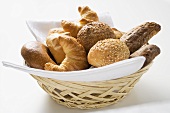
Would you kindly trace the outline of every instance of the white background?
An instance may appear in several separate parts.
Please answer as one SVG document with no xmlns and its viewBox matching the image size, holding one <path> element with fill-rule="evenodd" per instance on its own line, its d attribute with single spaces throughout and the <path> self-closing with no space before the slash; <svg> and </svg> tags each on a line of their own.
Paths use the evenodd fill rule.
<svg viewBox="0 0 170 113">
<path fill-rule="evenodd" d="M 23 44 L 27 43 L 26 42 L 35 40 L 33 36 L 29 31 L 24 21 L 28 19 L 45 20 L 57 20 L 75 18 L 79 18 L 79 15 L 77 9 L 78 6 L 87 5 L 92 9 L 97 12 L 110 12 L 111 15 L 114 22 L 115 27 L 123 31 L 127 31 L 132 28 L 138 25 L 147 21 L 153 21 L 158 23 L 162 26 L 162 30 L 148 42 L 155 44 L 161 48 L 161 54 L 154 60 L 154 64 L 147 73 L 143 75 L 139 82 L 137 83 L 135 87 L 125 99 L 117 104 L 102 109 L 94 110 L 85 110 L 69 109 L 60 105 L 59 105 L 52 100 L 49 95 L 40 88 L 37 83 L 29 74 L 12 69 L 8 68 L 2 66 L 2 63 L 0 63 L 0 113 L 59 113 L 61 112 L 66 113 L 70 112 L 71 113 L 104 112 L 102 111 L 110 113 L 114 111 L 118 113 L 132 112 L 141 113 L 145 112 L 164 113 L 170 113 L 170 74 L 169 70 L 170 62 L 169 60 L 170 56 L 169 44 L 170 38 L 170 0 L 130 0 L 132 1 L 124 0 L 106 0 L 108 1 L 100 0 L 43 0 L 27 0 L 29 1 L 21 0 L 4 0 L 0 5 L 0 61 L 7 61 L 19 64 L 23 64 L 23 60 L 20 54 L 20 50 Z"/>
</svg>

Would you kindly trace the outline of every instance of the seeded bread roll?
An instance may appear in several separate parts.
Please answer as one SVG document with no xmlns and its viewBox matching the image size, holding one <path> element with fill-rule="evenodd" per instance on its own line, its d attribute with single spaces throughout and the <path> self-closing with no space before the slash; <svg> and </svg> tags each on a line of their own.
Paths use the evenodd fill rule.
<svg viewBox="0 0 170 113">
<path fill-rule="evenodd" d="M 155 45 L 145 45 L 143 46 L 138 50 L 129 56 L 131 57 L 144 56 L 146 58 L 145 62 L 143 66 L 145 66 L 149 64 L 156 56 L 160 54 L 160 48 Z"/>
<path fill-rule="evenodd" d="M 128 59 L 130 54 L 130 52 L 128 48 L 124 42 L 122 42 L 118 39 L 106 39 L 104 40 L 98 41 L 90 50 L 88 54 L 88 62 L 92 65 L 96 67 L 99 67 L 111 64 L 115 62 L 122 61 L 120 60 Z"/>
<path fill-rule="evenodd" d="M 88 53 L 88 52 L 92 46 L 98 42 L 100 40 L 111 38 L 113 39 L 116 38 L 114 33 L 113 31 L 107 24 L 99 22 L 92 22 L 90 23 L 89 23 L 82 27 L 80 31 L 78 32 L 77 36 L 77 40 L 85 49 L 87 53 Z"/>
<path fill-rule="evenodd" d="M 135 52 L 137 50 L 142 46 L 145 44 L 147 44 L 150 39 L 160 31 L 161 27 L 160 25 L 154 22 L 147 22 L 143 24 L 134 28 L 131 30 L 125 33 L 120 39 L 122 42 L 125 42 L 129 49 L 131 53 Z"/>
</svg>

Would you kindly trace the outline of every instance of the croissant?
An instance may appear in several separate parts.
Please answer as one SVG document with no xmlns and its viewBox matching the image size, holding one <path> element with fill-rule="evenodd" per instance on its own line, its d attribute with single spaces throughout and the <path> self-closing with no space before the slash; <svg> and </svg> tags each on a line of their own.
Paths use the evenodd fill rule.
<svg viewBox="0 0 170 113">
<path fill-rule="evenodd" d="M 78 10 L 81 16 L 81 19 L 79 20 L 80 24 L 84 25 L 90 22 L 95 21 L 99 21 L 99 19 L 97 13 L 91 10 L 88 6 L 83 6 L 85 7 L 78 7 Z"/>
<path fill-rule="evenodd" d="M 63 51 L 62 47 L 60 46 L 57 47 L 56 44 L 57 46 L 58 42 L 59 41 L 55 40 L 55 36 L 54 38 L 53 35 L 50 34 L 56 34 L 54 33 L 69 35 L 71 34 L 68 32 L 66 32 L 62 29 L 64 28 L 53 28 L 49 30 L 48 35 L 46 39 L 46 44 L 51 52 L 54 53 L 55 51 L 55 54 L 53 56 L 56 62 L 59 64 L 62 62 L 65 57 L 65 53 Z"/>
<path fill-rule="evenodd" d="M 70 35 L 76 38 L 79 31 L 84 25 L 90 22 L 97 21 L 99 20 L 96 12 L 93 11 L 87 6 L 83 7 L 78 7 L 78 10 L 80 14 L 81 18 L 79 21 L 80 22 L 74 22 L 62 20 L 61 22 L 62 28 L 63 26 L 64 31 L 69 32 L 70 32 Z"/>
<path fill-rule="evenodd" d="M 48 35 L 48 36 L 54 33 L 64 34 L 69 35 L 71 34 L 69 32 L 65 32 L 63 28 L 53 28 L 49 30 Z"/>
<path fill-rule="evenodd" d="M 55 48 L 63 48 L 59 50 L 62 51 L 65 53 L 65 57 L 63 61 L 62 61 L 60 65 L 58 65 L 50 63 L 50 62 L 45 64 L 45 70 L 56 71 L 70 71 L 86 69 L 89 65 L 87 61 L 87 56 L 85 50 L 83 46 L 76 41 L 78 40 L 73 37 L 63 34 L 62 34 L 55 33 L 46 38 L 54 40 L 50 42 L 54 43 L 52 44 L 54 47 Z M 58 51 L 53 50 L 55 51 L 51 51 L 52 55 L 55 56 L 60 56 L 60 54 L 58 54 Z"/>
<path fill-rule="evenodd" d="M 118 30 L 119 29 L 113 28 L 112 29 L 116 37 L 116 39 L 120 39 L 123 35 L 124 34 L 126 33 Z"/>
<path fill-rule="evenodd" d="M 65 57 L 65 52 L 64 54 L 63 49 L 59 44 L 58 40 L 56 40 L 56 36 L 57 37 L 56 34 L 56 33 L 53 33 L 46 38 L 46 44 L 52 54 L 54 58 L 57 63 L 58 64 L 59 64 L 63 61 Z M 53 34 L 55 34 L 55 36 L 53 35 Z"/>
<path fill-rule="evenodd" d="M 79 31 L 82 27 L 83 26 L 78 23 L 69 21 L 62 20 L 61 23 L 62 26 L 65 32 L 69 32 L 71 36 L 76 38 Z"/>
</svg>

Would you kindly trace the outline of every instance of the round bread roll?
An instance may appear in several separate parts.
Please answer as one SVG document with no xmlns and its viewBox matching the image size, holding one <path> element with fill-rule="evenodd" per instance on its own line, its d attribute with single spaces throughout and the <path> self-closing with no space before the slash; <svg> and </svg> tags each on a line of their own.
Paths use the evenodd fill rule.
<svg viewBox="0 0 170 113">
<path fill-rule="evenodd" d="M 111 64 L 115 62 L 122 61 L 120 60 L 128 59 L 130 55 L 130 52 L 128 48 L 124 42 L 122 42 L 118 39 L 106 39 L 104 40 L 98 41 L 90 50 L 88 54 L 88 62 L 92 65 L 96 67 L 100 67 Z"/>
<path fill-rule="evenodd" d="M 39 42 L 35 41 L 30 41 L 32 42 L 29 42 L 23 45 L 22 49 L 21 50 L 21 54 L 24 59 L 25 60 L 27 65 L 33 68 L 42 69 L 44 69 L 45 64 L 48 62 L 52 63 L 53 64 L 57 64 L 51 59 L 50 54 L 50 53 L 47 47 L 43 44 Z"/>
<path fill-rule="evenodd" d="M 115 36 L 115 35 L 113 31 L 107 24 L 100 22 L 92 22 L 87 24 L 81 28 L 77 35 L 77 41 L 82 45 L 83 45 L 87 53 L 90 49 L 90 48 L 100 40 L 111 38 L 113 38 L 114 40 Z"/>
</svg>

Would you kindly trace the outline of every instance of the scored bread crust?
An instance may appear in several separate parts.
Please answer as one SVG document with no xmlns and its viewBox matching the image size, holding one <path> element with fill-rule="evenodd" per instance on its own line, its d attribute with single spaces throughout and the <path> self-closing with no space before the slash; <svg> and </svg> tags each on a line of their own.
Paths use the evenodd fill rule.
<svg viewBox="0 0 170 113">
<path fill-rule="evenodd" d="M 120 39 L 122 42 L 125 42 L 129 49 L 131 53 L 135 52 L 137 50 L 142 46 L 148 43 L 149 40 L 160 31 L 161 27 L 160 25 L 154 22 L 147 22 L 134 28 L 124 34 Z"/>
<path fill-rule="evenodd" d="M 144 45 L 139 49 L 129 56 L 131 57 L 144 56 L 146 59 L 144 64 L 143 67 L 149 64 L 156 56 L 160 54 L 161 51 L 159 47 L 155 45 L 151 44 L 148 44 Z"/>
</svg>

